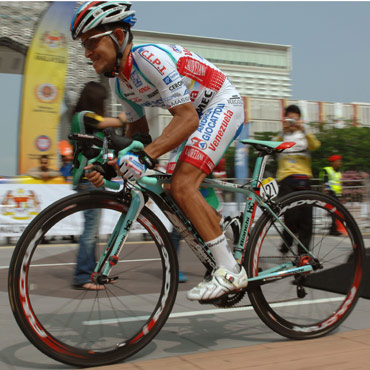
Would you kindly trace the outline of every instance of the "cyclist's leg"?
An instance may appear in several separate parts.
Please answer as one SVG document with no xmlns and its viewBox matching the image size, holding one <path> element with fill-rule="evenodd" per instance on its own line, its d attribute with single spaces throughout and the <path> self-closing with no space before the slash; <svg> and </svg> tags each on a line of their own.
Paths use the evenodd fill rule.
<svg viewBox="0 0 370 370">
<path fill-rule="evenodd" d="M 212 207 L 208 204 L 198 189 L 200 184 L 206 175 L 200 170 L 196 168 L 191 164 L 180 161 L 177 166 L 171 182 L 171 192 L 173 197 L 186 215 L 198 231 L 215 257 L 216 262 L 219 267 L 212 274 L 212 279 L 207 282 L 202 282 L 197 286 L 187 293 L 187 297 L 192 300 L 201 300 L 217 298 L 234 290 L 242 288 L 247 285 L 247 278 L 244 268 L 240 269 L 227 245 L 226 239 L 219 225 L 219 218 Z"/>
<path fill-rule="evenodd" d="M 206 242 L 212 240 L 221 235 L 221 230 L 219 224 L 219 220 L 214 210 L 206 201 L 199 190 L 200 185 L 206 176 L 204 172 L 191 164 L 179 161 L 177 165 L 171 181 L 171 193 L 179 206 L 194 225 L 202 237 Z"/>
<path fill-rule="evenodd" d="M 197 297 L 193 296 L 189 299 L 211 299 L 226 294 L 230 291 L 246 286 L 247 282 L 245 271 L 238 266 L 227 244 L 226 238 L 219 225 L 219 218 L 212 208 L 204 199 L 198 189 L 202 181 L 213 169 L 237 134 L 243 120 L 244 111 L 241 99 L 236 95 L 236 91 L 229 84 L 218 98 L 212 102 L 202 115 L 198 129 L 188 139 L 177 163 L 171 183 L 171 193 L 178 204 L 196 228 L 203 239 L 210 248 L 218 265 L 223 267 L 220 277 L 215 270 L 211 284 L 218 286 L 215 291 L 210 292 L 205 284 L 201 283 L 204 290 L 198 288 Z M 225 277 L 228 273 L 235 283 L 231 284 Z M 226 283 L 222 286 L 214 283 L 217 279 Z"/>
</svg>

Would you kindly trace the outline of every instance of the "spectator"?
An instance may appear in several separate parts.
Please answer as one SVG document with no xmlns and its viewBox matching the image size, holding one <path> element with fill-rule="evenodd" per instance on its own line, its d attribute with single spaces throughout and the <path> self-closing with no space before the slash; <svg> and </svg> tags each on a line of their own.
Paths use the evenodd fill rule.
<svg viewBox="0 0 370 370">
<path fill-rule="evenodd" d="M 338 155 L 331 155 L 328 159 L 331 165 L 323 168 L 320 174 L 320 177 L 323 182 L 323 192 L 335 198 L 340 201 L 342 194 L 342 175 L 340 171 L 340 167 L 342 166 L 342 156 Z M 338 230 L 337 225 L 333 217 L 329 235 L 338 236 L 343 235 Z"/>
<path fill-rule="evenodd" d="M 105 117 L 105 101 L 108 96 L 107 91 L 103 85 L 95 82 L 89 82 L 84 87 L 74 110 L 72 120 L 72 133 L 85 133 L 103 137 L 102 129 L 108 127 L 122 127 L 122 118 L 115 118 Z M 95 250 L 99 233 L 100 213 L 100 209 L 91 209 L 84 212 L 84 229 L 82 234 L 79 239 L 79 247 L 73 285 L 75 289 L 92 290 L 99 290 L 104 289 L 104 285 L 100 285 L 92 282 L 90 277 L 95 268 L 96 262 Z M 79 165 L 72 168 L 74 189 L 79 192 L 97 189 L 84 176 L 84 168 L 89 160 L 75 147 L 76 152 L 75 156 Z"/>
<path fill-rule="evenodd" d="M 40 179 L 46 181 L 47 181 L 56 177 L 59 177 L 63 175 L 57 170 L 51 169 L 50 169 L 48 165 L 49 165 L 49 159 L 47 155 L 41 155 L 39 159 L 40 166 L 29 169 L 26 173 L 26 175 L 32 177 L 36 179 Z"/>
<path fill-rule="evenodd" d="M 62 166 L 60 167 L 60 171 L 62 175 L 65 178 L 66 182 L 71 175 L 72 167 L 72 158 L 73 157 L 69 156 L 62 155 L 61 158 L 62 162 Z"/>
<path fill-rule="evenodd" d="M 59 154 L 60 152 L 62 162 L 62 166 L 60 167 L 60 171 L 65 180 L 68 180 L 69 178 L 72 174 L 72 170 L 73 150 L 71 144 L 69 144 L 67 140 L 61 140 L 58 145 L 59 149 Z"/>
<path fill-rule="evenodd" d="M 275 139 L 280 140 L 294 142 L 297 144 L 279 154 L 278 159 L 277 179 L 279 183 L 279 196 L 283 196 L 295 191 L 306 190 L 310 189 L 310 180 L 312 177 L 311 158 L 310 151 L 315 150 L 320 147 L 321 144 L 312 133 L 308 133 L 304 124 L 301 118 L 301 112 L 298 106 L 294 105 L 290 105 L 285 110 L 283 122 L 283 133 Z M 285 223 L 293 233 L 297 235 L 300 241 L 308 248 L 311 240 L 312 226 L 312 208 L 308 206 L 300 207 L 299 214 L 288 211 L 285 214 Z M 283 254 L 287 253 L 292 244 L 292 238 L 288 233 L 284 231 L 284 239 L 286 243 L 282 244 L 280 249 Z"/>
</svg>

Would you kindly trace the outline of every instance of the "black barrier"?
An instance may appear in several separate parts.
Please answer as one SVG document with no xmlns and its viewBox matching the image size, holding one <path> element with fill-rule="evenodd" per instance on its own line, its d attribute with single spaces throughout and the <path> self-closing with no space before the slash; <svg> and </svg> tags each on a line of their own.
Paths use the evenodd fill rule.
<svg viewBox="0 0 370 370">
<path fill-rule="evenodd" d="M 342 294 L 347 294 L 350 287 L 349 279 L 353 279 L 353 264 L 350 262 L 351 258 L 345 264 L 310 275 L 304 278 L 301 284 L 306 287 Z M 366 265 L 360 289 L 360 296 L 366 299 L 370 299 L 370 249 L 366 249 Z"/>
</svg>

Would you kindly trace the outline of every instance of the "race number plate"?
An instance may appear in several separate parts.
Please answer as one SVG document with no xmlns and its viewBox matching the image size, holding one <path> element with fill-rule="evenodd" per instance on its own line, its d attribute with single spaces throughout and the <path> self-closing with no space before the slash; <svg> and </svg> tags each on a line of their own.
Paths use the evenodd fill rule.
<svg viewBox="0 0 370 370">
<path fill-rule="evenodd" d="M 275 198 L 278 194 L 279 190 L 278 185 L 275 179 L 274 179 L 270 177 L 265 179 L 264 179 L 261 184 L 260 191 L 260 195 L 264 200 Z"/>
</svg>

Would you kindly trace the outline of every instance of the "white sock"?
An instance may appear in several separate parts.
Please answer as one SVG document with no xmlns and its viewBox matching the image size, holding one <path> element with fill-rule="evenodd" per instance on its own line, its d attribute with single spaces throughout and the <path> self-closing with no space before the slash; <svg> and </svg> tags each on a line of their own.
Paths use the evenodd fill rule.
<svg viewBox="0 0 370 370">
<path fill-rule="evenodd" d="M 222 266 L 232 272 L 239 273 L 240 269 L 235 259 L 228 246 L 226 238 L 224 234 L 223 234 L 213 240 L 209 241 L 205 243 L 210 249 L 215 259 L 218 266 Z"/>
</svg>

